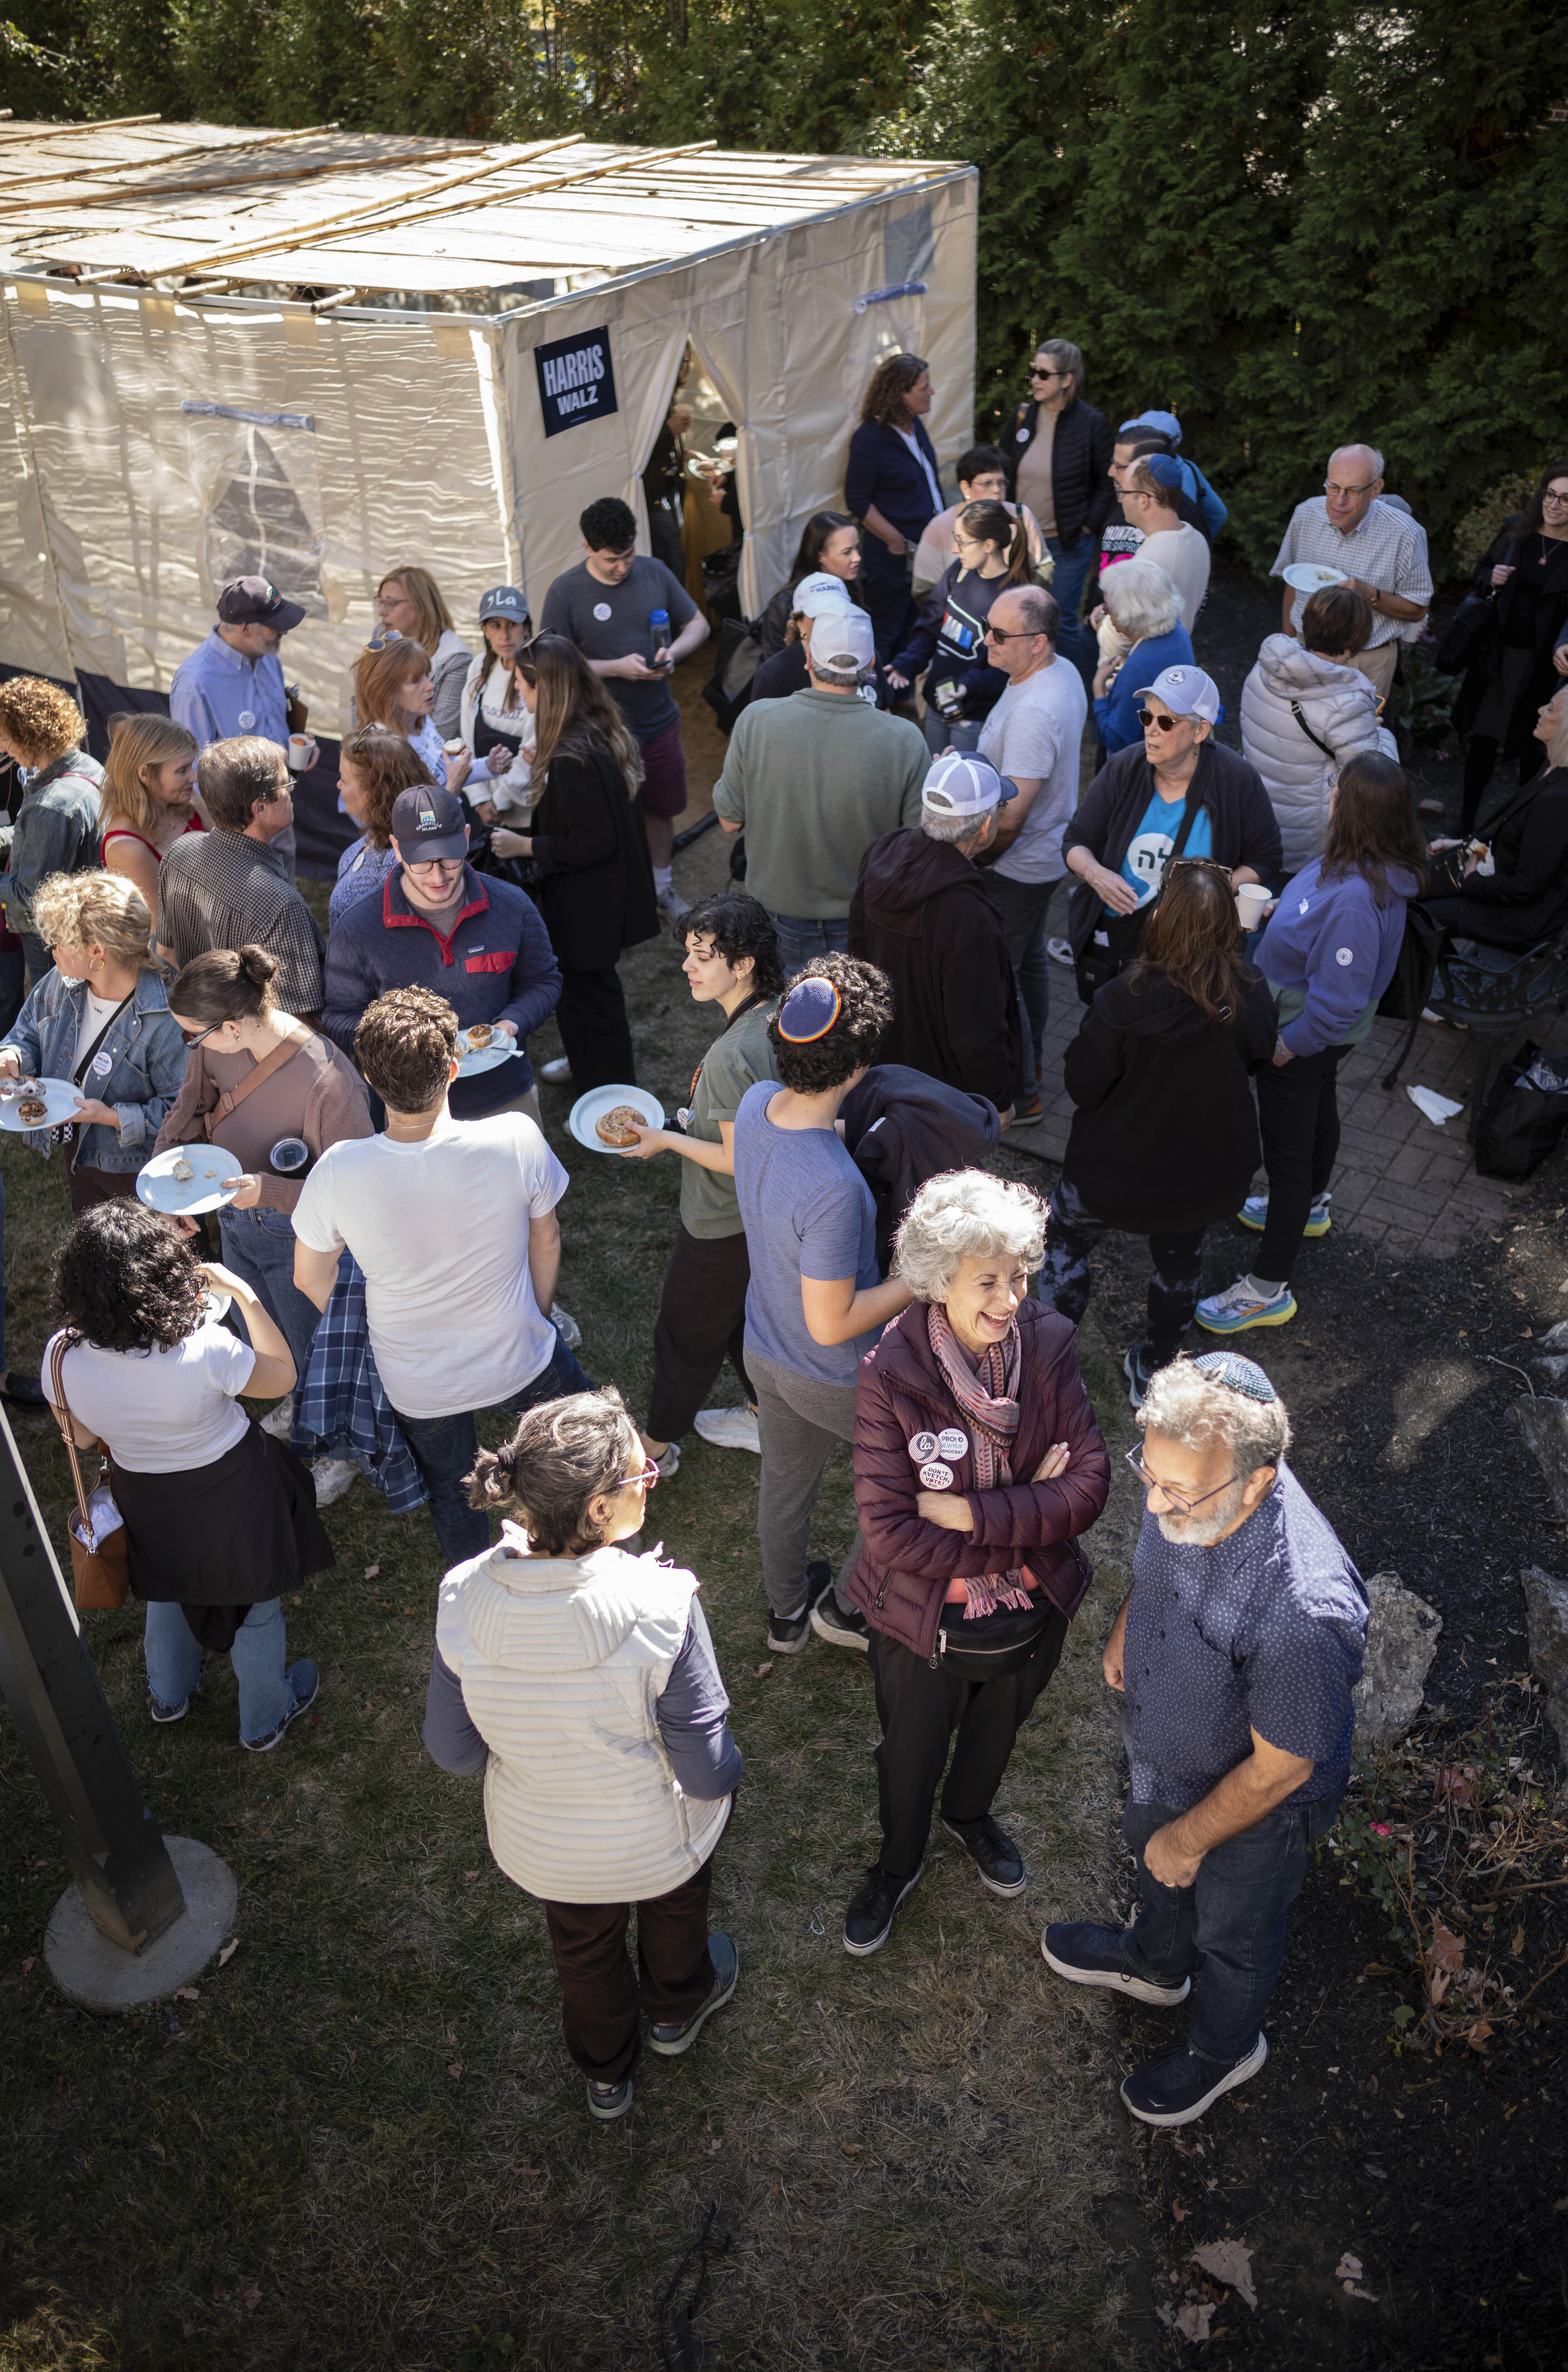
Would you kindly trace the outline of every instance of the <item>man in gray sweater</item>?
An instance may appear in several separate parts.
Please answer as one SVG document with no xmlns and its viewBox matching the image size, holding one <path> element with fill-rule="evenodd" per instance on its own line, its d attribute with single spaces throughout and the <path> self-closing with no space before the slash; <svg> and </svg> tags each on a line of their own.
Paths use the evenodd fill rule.
<svg viewBox="0 0 1568 2372">
<path fill-rule="evenodd" d="M 766 908 L 778 934 L 780 958 L 788 974 L 816 956 L 848 950 L 850 908 L 864 852 L 876 838 L 920 822 L 923 785 L 930 762 L 923 735 L 912 722 L 879 713 L 859 695 L 859 684 L 874 666 L 871 624 L 864 612 L 847 606 L 819 620 L 813 629 L 807 690 L 745 708 L 736 725 L 712 801 L 726 831 L 747 833 L 747 890 Z"/>
</svg>

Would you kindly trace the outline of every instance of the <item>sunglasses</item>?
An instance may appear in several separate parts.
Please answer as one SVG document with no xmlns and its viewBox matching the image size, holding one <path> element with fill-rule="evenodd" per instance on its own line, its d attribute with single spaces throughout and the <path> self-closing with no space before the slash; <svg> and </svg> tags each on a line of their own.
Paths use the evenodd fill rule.
<svg viewBox="0 0 1568 2372">
<path fill-rule="evenodd" d="M 1233 1476 L 1206 1493 L 1191 1499 L 1175 1491 L 1149 1472 L 1143 1461 L 1141 1446 L 1124 1452 L 1124 1459 L 1146 1489 L 1158 1491 L 1170 1505 L 1183 1515 L 1189 1515 L 1207 1501 L 1231 1489 L 1237 1478 Z"/>
<path fill-rule="evenodd" d="M 1141 708 L 1138 713 L 1141 721 L 1145 727 L 1151 726 L 1162 732 L 1168 732 L 1176 728 L 1178 723 L 1184 724 L 1202 720 L 1189 716 L 1179 719 L 1146 708 Z"/>
<path fill-rule="evenodd" d="M 1231 868 L 1210 857 L 1198 857 L 1181 856 L 1168 859 L 1164 869 L 1166 874 L 1179 868 L 1198 868 L 1213 870 L 1224 876 L 1228 883 L 1231 877 Z"/>
<path fill-rule="evenodd" d="M 199 1045 L 215 1030 L 224 1025 L 221 1023 L 211 1025 L 200 1031 L 192 1031 L 181 1028 L 180 1033 L 185 1045 L 189 1049 Z"/>
<path fill-rule="evenodd" d="M 1031 379 L 1046 380 L 1072 376 L 1070 372 L 1059 369 L 1041 369 L 1034 366 L 1029 373 Z"/>
<path fill-rule="evenodd" d="M 1001 630 L 988 623 L 984 631 L 983 639 L 1001 645 L 1016 639 L 1019 640 L 1039 638 L 1037 634 L 1022 630 Z"/>
</svg>

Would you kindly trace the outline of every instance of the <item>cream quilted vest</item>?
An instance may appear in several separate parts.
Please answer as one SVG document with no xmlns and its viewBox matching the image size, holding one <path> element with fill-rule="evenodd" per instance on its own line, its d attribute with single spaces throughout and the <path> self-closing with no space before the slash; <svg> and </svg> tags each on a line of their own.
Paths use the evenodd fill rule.
<svg viewBox="0 0 1568 2372">
<path fill-rule="evenodd" d="M 436 1632 L 440 1655 L 459 1679 L 467 1710 L 490 1749 L 484 1800 L 490 1845 L 500 1867 L 525 1890 L 543 1900 L 592 1904 L 652 1899 L 669 1891 L 702 1866 L 721 1831 L 727 1802 L 691 1800 L 679 1789 L 659 1735 L 656 1709 L 685 1635 L 696 1579 L 692 1574 L 608 1545 L 579 1560 L 529 1560 L 509 1553 L 507 1539 L 498 1548 L 451 1571 L 440 1589 Z"/>
</svg>

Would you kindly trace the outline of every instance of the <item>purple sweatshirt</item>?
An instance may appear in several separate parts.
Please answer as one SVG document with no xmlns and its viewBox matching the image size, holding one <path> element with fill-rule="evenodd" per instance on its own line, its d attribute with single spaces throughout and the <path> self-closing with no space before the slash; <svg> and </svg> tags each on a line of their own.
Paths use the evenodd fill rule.
<svg viewBox="0 0 1568 2372">
<path fill-rule="evenodd" d="M 1353 870 L 1324 884 L 1321 859 L 1317 859 L 1288 881 L 1253 959 L 1274 994 L 1282 1012 L 1281 1041 L 1295 1057 L 1308 1055 L 1351 1041 L 1355 1023 L 1376 1005 L 1392 979 L 1403 936 L 1407 901 L 1416 893 L 1415 878 L 1399 866 L 1388 867 L 1389 901 L 1379 908 L 1364 876 Z"/>
</svg>

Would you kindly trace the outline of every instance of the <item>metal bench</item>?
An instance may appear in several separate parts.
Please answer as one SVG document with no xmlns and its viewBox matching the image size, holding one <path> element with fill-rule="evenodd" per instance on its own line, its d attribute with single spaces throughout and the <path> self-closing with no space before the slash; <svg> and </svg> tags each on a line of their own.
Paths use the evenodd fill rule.
<svg viewBox="0 0 1568 2372">
<path fill-rule="evenodd" d="M 1473 1141 L 1482 1109 L 1504 1065 L 1515 1057 L 1544 1014 L 1568 1012 L 1568 931 L 1567 927 L 1553 937 L 1522 952 L 1515 963 L 1502 972 L 1488 971 L 1446 945 L 1436 962 L 1427 1008 L 1441 1018 L 1465 1028 L 1469 1036 L 1472 1060 L 1466 1114 L 1467 1135 Z M 1387 1090 L 1394 1089 L 1421 1025 L 1419 1015 L 1411 1020 L 1393 1066 L 1381 1082 Z"/>
</svg>

